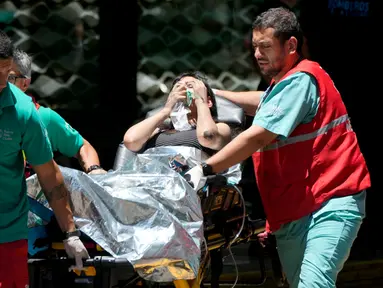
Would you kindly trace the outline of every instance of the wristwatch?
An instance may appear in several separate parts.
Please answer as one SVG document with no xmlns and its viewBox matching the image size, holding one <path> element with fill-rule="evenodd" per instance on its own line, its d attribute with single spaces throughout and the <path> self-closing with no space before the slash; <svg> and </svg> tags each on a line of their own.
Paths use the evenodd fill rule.
<svg viewBox="0 0 383 288">
<path fill-rule="evenodd" d="M 91 165 L 87 170 L 86 172 L 87 174 L 94 170 L 102 169 L 102 167 L 98 165 Z"/>
<path fill-rule="evenodd" d="M 70 232 L 65 232 L 64 235 L 65 239 L 67 239 L 74 236 L 80 237 L 81 235 L 81 231 L 79 230 L 75 230 Z"/>
<path fill-rule="evenodd" d="M 202 166 L 203 175 L 206 176 L 214 175 L 212 166 L 204 162 L 203 162 L 201 166 Z"/>
</svg>

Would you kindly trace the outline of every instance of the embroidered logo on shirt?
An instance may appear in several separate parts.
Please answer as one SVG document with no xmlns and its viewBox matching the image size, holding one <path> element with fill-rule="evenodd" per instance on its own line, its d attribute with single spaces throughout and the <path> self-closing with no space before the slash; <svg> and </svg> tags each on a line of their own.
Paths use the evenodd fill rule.
<svg viewBox="0 0 383 288">
<path fill-rule="evenodd" d="M 0 140 L 8 141 L 12 141 L 14 139 L 12 138 L 14 133 L 12 130 L 6 129 L 0 129 Z"/>
<path fill-rule="evenodd" d="M 269 107 L 270 111 L 269 113 L 276 116 L 281 116 L 283 114 L 283 110 L 278 106 L 274 105 L 271 105 L 270 109 Z"/>
</svg>

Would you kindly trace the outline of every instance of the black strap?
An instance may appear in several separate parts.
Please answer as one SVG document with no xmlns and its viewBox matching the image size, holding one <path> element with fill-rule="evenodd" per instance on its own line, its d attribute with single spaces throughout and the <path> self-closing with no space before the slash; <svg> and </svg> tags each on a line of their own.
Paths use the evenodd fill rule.
<svg viewBox="0 0 383 288">
<path fill-rule="evenodd" d="M 103 169 L 101 166 L 97 165 L 91 165 L 87 170 L 86 172 L 87 174 L 94 170 Z"/>
</svg>

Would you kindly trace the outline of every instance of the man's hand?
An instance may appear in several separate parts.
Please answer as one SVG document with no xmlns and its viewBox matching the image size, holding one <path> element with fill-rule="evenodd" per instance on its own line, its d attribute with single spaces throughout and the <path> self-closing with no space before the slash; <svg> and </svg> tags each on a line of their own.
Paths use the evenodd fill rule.
<svg viewBox="0 0 383 288">
<path fill-rule="evenodd" d="M 257 110 L 262 97 L 264 91 L 246 91 L 240 92 L 232 91 L 217 89 L 212 89 L 212 90 L 214 94 L 224 98 L 234 103 L 239 106 L 245 111 L 246 115 L 253 116 L 254 116 Z"/>
<path fill-rule="evenodd" d="M 195 191 L 197 191 L 204 187 L 206 183 L 206 177 L 204 177 L 202 168 L 200 165 L 196 165 L 196 166 L 189 170 L 184 176 L 184 177 L 189 184 L 193 187 Z"/>
<path fill-rule="evenodd" d="M 69 258 L 75 259 L 75 261 L 76 265 L 69 268 L 70 270 L 74 270 L 75 269 L 80 270 L 83 268 L 83 264 L 82 259 L 88 259 L 89 257 L 87 250 L 78 236 L 72 236 L 67 239 L 62 242 L 64 242 L 65 250 Z"/>
</svg>

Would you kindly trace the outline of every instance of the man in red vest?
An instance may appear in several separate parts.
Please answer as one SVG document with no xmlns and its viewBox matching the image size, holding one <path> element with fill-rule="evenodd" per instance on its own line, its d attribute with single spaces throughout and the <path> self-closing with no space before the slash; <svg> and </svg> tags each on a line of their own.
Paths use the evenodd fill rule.
<svg viewBox="0 0 383 288">
<path fill-rule="evenodd" d="M 103 174 L 107 172 L 101 168 L 99 158 L 97 153 L 93 146 L 85 139 L 81 136 L 79 132 L 71 127 L 58 113 L 51 109 L 39 105 L 31 95 L 41 119 L 48 132 L 48 137 L 52 146 L 53 152 L 59 152 L 69 158 L 74 157 L 78 159 L 84 171 L 89 174 Z M 31 66 L 32 62 L 30 56 L 22 50 L 15 48 L 12 69 L 8 77 L 8 81 L 16 86 L 25 93 L 31 83 Z M 26 177 L 27 175 L 28 171 L 26 171 Z"/>
<path fill-rule="evenodd" d="M 303 35 L 296 17 L 292 12 L 284 8 L 273 8 L 259 15 L 253 24 L 253 43 L 256 59 L 263 74 L 273 79 L 269 87 L 261 97 L 254 96 L 252 103 L 242 103 L 251 106 L 246 109 L 256 109 L 253 125 L 200 166 L 194 167 L 184 176 L 197 190 L 205 185 L 205 176 L 220 172 L 252 155 L 258 185 L 268 222 L 266 230 L 273 233 L 277 240 L 278 252 L 286 275 L 291 287 L 335 287 L 337 276 L 349 256 L 350 250 L 365 216 L 365 190 L 370 187 L 370 176 L 355 134 L 352 129 L 347 111 L 340 95 L 329 75 L 317 63 L 303 59 L 302 54 Z"/>
</svg>

